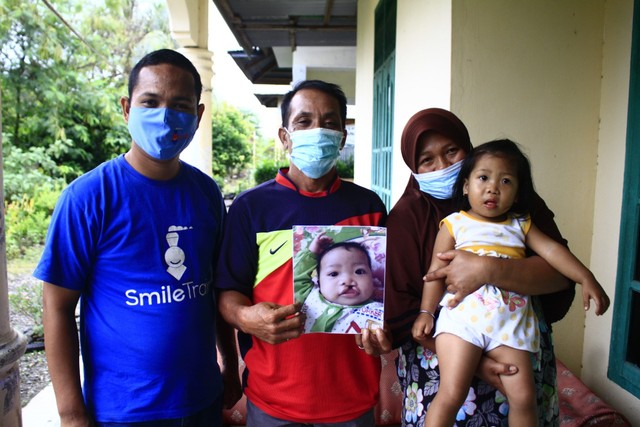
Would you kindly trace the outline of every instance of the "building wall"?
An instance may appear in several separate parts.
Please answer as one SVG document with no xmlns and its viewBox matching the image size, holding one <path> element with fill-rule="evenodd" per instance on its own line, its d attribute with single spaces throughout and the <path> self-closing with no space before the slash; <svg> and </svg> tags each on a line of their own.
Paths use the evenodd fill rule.
<svg viewBox="0 0 640 427">
<path fill-rule="evenodd" d="M 629 91 L 631 35 L 633 8 L 633 0 L 606 2 L 600 114 L 601 121 L 599 133 L 598 163 L 595 192 L 591 263 L 592 269 L 602 283 L 613 284 L 616 280 L 625 155 L 627 120 L 627 103 Z M 608 352 L 611 335 L 612 311 L 599 319 L 592 315 L 587 316 L 585 330 L 581 377 L 595 392 L 626 415 L 630 420 L 632 425 L 640 425 L 640 411 L 637 398 L 607 379 Z"/>
<path fill-rule="evenodd" d="M 401 196 L 411 173 L 403 162 L 400 150 L 400 138 L 405 124 L 412 115 L 422 109 L 432 107 L 449 108 L 451 82 L 451 5 L 449 1 L 437 0 L 398 0 L 397 17 L 395 88 L 396 92 L 394 127 L 392 205 Z M 371 150 L 373 103 L 374 16 L 378 0 L 358 0 L 358 39 L 356 71 L 356 88 L 358 137 L 356 144 L 356 154 L 355 177 L 357 182 L 365 186 L 370 186 L 371 178 Z"/>
<path fill-rule="evenodd" d="M 585 2 L 581 0 L 518 2 L 506 0 L 487 0 L 480 2 L 465 0 L 398 0 L 398 26 L 396 50 L 396 108 L 392 197 L 395 203 L 404 189 L 409 173 L 401 158 L 399 147 L 402 129 L 408 118 L 419 109 L 434 106 L 452 109 L 468 126 L 474 145 L 496 138 L 508 137 L 520 143 L 531 159 L 536 187 L 556 215 L 557 223 L 577 257 L 592 269 L 609 295 L 614 297 L 621 198 L 622 192 L 633 0 L 597 1 Z M 639 425 L 638 400 L 606 378 L 612 313 L 596 318 L 592 311 L 585 316 L 579 296 L 567 317 L 554 326 L 556 353 L 565 364 L 599 394 Z M 359 6 L 356 94 L 358 109 L 358 149 L 360 153 L 371 150 L 372 78 L 375 0 L 359 0 Z M 367 185 L 370 177 L 356 175 L 357 182 Z M 370 175 L 370 166 L 356 165 L 356 170 L 366 170 Z"/>
<path fill-rule="evenodd" d="M 401 156 L 400 145 L 402 132 L 407 122 L 417 111 L 427 108 L 436 107 L 450 109 L 451 89 L 451 2 L 439 0 L 403 0 L 397 2 L 396 68 L 395 74 L 396 92 L 394 130 L 395 137 L 393 159 L 394 179 L 392 189 L 392 198 L 395 202 L 402 194 L 406 186 L 410 173 Z M 395 170 L 404 172 L 396 174 Z"/>
<path fill-rule="evenodd" d="M 555 213 L 557 224 L 578 258 L 588 265 L 590 258 L 597 156 L 604 7 L 604 2 L 584 2 L 580 0 L 521 2 L 498 0 L 479 2 L 453 0 L 453 60 L 452 109 L 458 113 L 468 127 L 474 144 L 501 137 L 508 137 L 521 144 L 531 160 L 536 189 Z M 556 353 L 573 372 L 580 372 L 582 335 L 574 332 L 583 328 L 585 316 L 577 297 L 572 309 L 565 319 L 554 326 Z M 608 291 L 613 292 L 614 282 L 602 284 Z"/>
<path fill-rule="evenodd" d="M 354 157 L 356 161 L 354 165 L 354 181 L 367 188 L 371 188 L 372 141 L 373 93 L 374 45 L 374 11 L 378 0 L 358 0 L 356 66 L 356 76 L 355 89 L 357 110 L 355 119 L 357 124 L 357 136 L 354 148 Z"/>
</svg>

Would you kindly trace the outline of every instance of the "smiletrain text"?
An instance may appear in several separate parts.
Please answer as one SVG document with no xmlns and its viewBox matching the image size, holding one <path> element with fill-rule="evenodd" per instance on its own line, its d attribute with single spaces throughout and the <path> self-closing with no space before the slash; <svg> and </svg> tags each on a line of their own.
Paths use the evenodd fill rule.
<svg viewBox="0 0 640 427">
<path fill-rule="evenodd" d="M 210 285 L 210 282 L 195 284 L 192 282 L 185 282 L 178 288 L 174 288 L 170 285 L 162 286 L 159 291 L 143 292 L 139 292 L 134 289 L 128 289 L 125 293 L 127 299 L 126 304 L 130 306 L 139 306 L 178 303 L 186 300 L 190 300 L 195 298 L 207 296 Z"/>
</svg>

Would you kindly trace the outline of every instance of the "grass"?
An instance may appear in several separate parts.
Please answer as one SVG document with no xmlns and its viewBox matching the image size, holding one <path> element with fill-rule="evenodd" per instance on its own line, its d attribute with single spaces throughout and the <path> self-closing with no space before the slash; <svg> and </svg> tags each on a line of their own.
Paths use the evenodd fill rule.
<svg viewBox="0 0 640 427">
<path fill-rule="evenodd" d="M 31 276 L 42 252 L 42 246 L 29 248 L 22 257 L 14 259 L 7 259 L 7 270 L 9 282 L 9 287 L 8 300 L 10 308 L 10 312 L 18 316 L 13 319 L 14 323 L 20 323 L 21 327 L 21 332 L 25 333 L 25 329 L 31 324 L 30 337 L 34 340 L 41 339 L 43 335 L 42 316 L 42 288 L 41 284 L 33 279 L 26 279 Z"/>
<path fill-rule="evenodd" d="M 14 274 L 31 274 L 35 268 L 39 260 L 42 253 L 43 247 L 41 246 L 35 246 L 37 247 L 28 248 L 23 256 L 19 258 L 15 259 L 7 259 L 7 272 Z"/>
</svg>

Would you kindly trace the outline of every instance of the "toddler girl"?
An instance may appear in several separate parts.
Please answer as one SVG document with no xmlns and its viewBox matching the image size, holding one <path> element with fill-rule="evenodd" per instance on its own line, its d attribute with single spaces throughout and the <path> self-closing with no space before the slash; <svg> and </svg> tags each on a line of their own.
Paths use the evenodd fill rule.
<svg viewBox="0 0 640 427">
<path fill-rule="evenodd" d="M 483 351 L 499 362 L 516 365 L 519 371 L 515 374 L 501 377 L 509 404 L 509 425 L 537 427 L 537 414 L 531 355 L 539 350 L 539 337 L 537 319 L 527 297 L 487 284 L 460 301 L 454 300 L 452 294 L 445 294 L 446 285 L 442 281 L 424 282 L 420 314 L 414 323 L 412 331 L 414 339 L 423 339 L 430 334 L 435 322 L 436 352 L 438 356 L 441 378 L 438 393 L 427 410 L 426 427 L 454 425 L 457 412 L 463 403 Z M 430 271 L 443 267 L 445 263 L 435 255 L 454 248 L 471 251 L 479 255 L 512 258 L 525 257 L 525 248 L 529 247 L 562 274 L 581 285 L 585 311 L 589 307 L 591 298 L 595 301 L 597 315 L 603 314 L 609 306 L 609 299 L 590 271 L 564 246 L 556 242 L 540 231 L 531 221 L 529 215 L 529 204 L 534 191 L 529 162 L 513 141 L 497 140 L 478 146 L 464 160 L 454 188 L 454 195 L 462 199 L 462 210 L 443 219 L 435 243 Z M 442 307 L 437 322 L 434 316 L 439 303 Z"/>
</svg>

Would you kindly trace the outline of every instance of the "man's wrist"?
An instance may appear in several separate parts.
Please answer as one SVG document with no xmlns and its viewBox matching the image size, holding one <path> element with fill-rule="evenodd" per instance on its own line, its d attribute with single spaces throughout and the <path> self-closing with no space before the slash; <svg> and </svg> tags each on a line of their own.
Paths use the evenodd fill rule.
<svg viewBox="0 0 640 427">
<path fill-rule="evenodd" d="M 249 334 L 246 328 L 247 321 L 247 317 L 249 313 L 248 311 L 252 306 L 238 305 L 235 310 L 236 314 L 233 326 L 240 331 L 244 333 Z"/>
<path fill-rule="evenodd" d="M 59 415 L 62 426 L 88 426 L 92 425 L 91 419 L 86 410 L 83 403 L 82 408 L 77 408 L 59 411 Z"/>
</svg>

